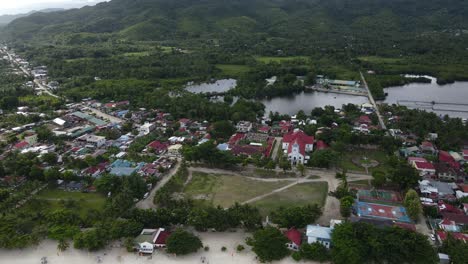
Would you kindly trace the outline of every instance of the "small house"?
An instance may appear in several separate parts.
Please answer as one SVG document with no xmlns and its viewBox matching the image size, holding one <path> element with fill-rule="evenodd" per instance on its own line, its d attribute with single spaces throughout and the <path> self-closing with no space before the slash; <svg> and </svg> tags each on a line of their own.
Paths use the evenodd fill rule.
<svg viewBox="0 0 468 264">
<path fill-rule="evenodd" d="M 310 244 L 317 242 L 323 245 L 327 248 L 330 248 L 331 244 L 331 234 L 333 229 L 329 227 L 324 227 L 317 225 L 308 225 L 306 230 L 307 242 Z"/>
<path fill-rule="evenodd" d="M 302 236 L 301 232 L 294 228 L 292 228 L 283 233 L 289 241 L 286 244 L 287 248 L 294 251 L 298 251 L 302 243 Z"/>
</svg>

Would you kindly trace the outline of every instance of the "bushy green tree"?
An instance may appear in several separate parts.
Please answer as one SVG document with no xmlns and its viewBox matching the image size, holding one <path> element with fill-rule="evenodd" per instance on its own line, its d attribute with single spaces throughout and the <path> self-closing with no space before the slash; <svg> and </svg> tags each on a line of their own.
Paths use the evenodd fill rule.
<svg viewBox="0 0 468 264">
<path fill-rule="evenodd" d="M 272 227 L 266 227 L 266 228 L 258 230 L 253 234 L 253 237 L 247 239 L 247 245 L 251 246 L 253 251 L 255 252 L 261 262 L 269 262 L 277 260 L 280 260 L 285 257 L 289 254 L 289 250 L 287 249 L 286 244 L 288 241 L 286 237 L 277 229 Z"/>
<path fill-rule="evenodd" d="M 188 232 L 181 229 L 178 229 L 172 233 L 168 238 L 166 244 L 168 253 L 173 253 L 179 255 L 184 255 L 196 252 L 203 247 L 201 240 L 196 236 Z"/>
</svg>

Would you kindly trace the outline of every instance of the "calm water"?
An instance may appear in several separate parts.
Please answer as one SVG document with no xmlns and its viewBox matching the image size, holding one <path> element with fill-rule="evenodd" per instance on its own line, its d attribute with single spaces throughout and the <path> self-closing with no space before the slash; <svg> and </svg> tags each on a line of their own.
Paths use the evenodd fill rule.
<svg viewBox="0 0 468 264">
<path fill-rule="evenodd" d="M 453 117 L 468 118 L 468 106 L 460 106 L 450 105 L 450 103 L 455 103 L 468 104 L 468 82 L 456 82 L 452 84 L 438 85 L 435 78 L 431 77 L 432 83 L 416 83 L 408 84 L 403 86 L 391 87 L 384 89 L 388 95 L 384 102 L 390 104 L 395 104 L 399 103 L 410 108 L 416 108 L 434 112 L 443 115 L 447 114 Z M 441 105 L 437 104 L 433 106 L 430 102 L 435 102 L 448 103 Z M 414 101 L 423 101 L 421 102 L 405 102 L 401 100 Z"/>
<path fill-rule="evenodd" d="M 222 79 L 216 81 L 212 83 L 205 83 L 188 85 L 186 86 L 186 90 L 191 92 L 194 93 L 200 93 L 221 92 L 225 92 L 231 89 L 236 87 L 237 83 L 237 80 L 233 79 Z"/>
<path fill-rule="evenodd" d="M 267 116 L 271 110 L 273 112 L 278 112 L 281 114 L 295 115 L 298 111 L 302 110 L 308 115 L 311 111 L 311 110 L 317 107 L 323 107 L 328 105 L 332 105 L 336 108 L 341 108 L 343 104 L 353 103 L 354 104 L 359 104 L 368 103 L 368 98 L 363 96 L 357 96 L 341 94 L 317 92 L 303 92 L 297 95 L 282 97 L 278 97 L 271 99 L 265 99 L 260 101 L 266 106 L 265 111 Z"/>
</svg>

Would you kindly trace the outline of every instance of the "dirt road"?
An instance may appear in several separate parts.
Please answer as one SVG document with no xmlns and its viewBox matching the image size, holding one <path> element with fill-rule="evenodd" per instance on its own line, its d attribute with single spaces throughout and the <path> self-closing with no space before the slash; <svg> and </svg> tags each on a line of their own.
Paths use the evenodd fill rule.
<svg viewBox="0 0 468 264">
<path fill-rule="evenodd" d="M 149 209 L 156 208 L 155 204 L 153 202 L 156 192 L 164 186 L 177 172 L 179 168 L 181 163 L 179 159 L 176 164 L 156 185 L 151 191 L 147 198 L 145 199 L 140 200 L 136 205 L 137 208 L 142 209 Z"/>
</svg>

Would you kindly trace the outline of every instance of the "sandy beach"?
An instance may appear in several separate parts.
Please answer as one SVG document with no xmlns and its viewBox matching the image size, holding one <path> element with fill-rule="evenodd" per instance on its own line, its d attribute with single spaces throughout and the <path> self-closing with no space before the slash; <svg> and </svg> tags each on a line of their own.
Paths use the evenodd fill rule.
<svg viewBox="0 0 468 264">
<path fill-rule="evenodd" d="M 41 264 L 41 257 L 47 257 L 48 264 L 77 264 L 100 263 L 106 264 L 121 263 L 131 264 L 150 263 L 185 264 L 202 263 L 203 256 L 206 264 L 230 264 L 261 263 L 255 260 L 255 255 L 248 247 L 242 252 L 238 253 L 235 249 L 239 244 L 245 244 L 246 233 L 240 231 L 233 233 L 198 233 L 204 245 L 210 247 L 209 251 L 201 250 L 197 253 L 186 256 L 182 256 L 176 257 L 172 255 L 164 253 L 164 251 L 157 251 L 151 256 L 139 256 L 133 253 L 128 253 L 125 248 L 110 248 L 96 252 L 87 252 L 74 249 L 72 246 L 64 252 L 57 251 L 57 242 L 49 240 L 45 240 L 36 247 L 20 250 L 0 250 L 0 264 Z M 290 256 L 279 262 L 273 262 L 276 264 L 288 264 L 297 263 Z M 227 249 L 224 253 L 220 250 L 224 245 Z M 99 257 L 102 262 L 97 262 Z"/>
</svg>

